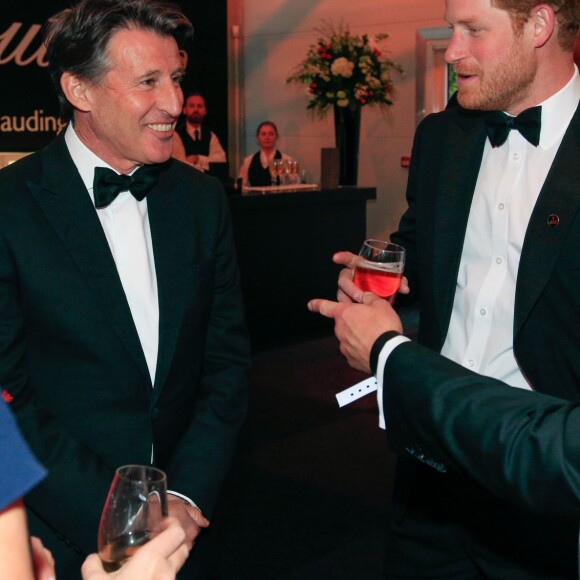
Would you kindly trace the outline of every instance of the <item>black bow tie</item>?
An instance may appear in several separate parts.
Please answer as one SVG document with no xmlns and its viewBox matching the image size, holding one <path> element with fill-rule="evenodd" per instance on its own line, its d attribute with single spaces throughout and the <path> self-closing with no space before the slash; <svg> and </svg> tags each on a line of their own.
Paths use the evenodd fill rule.
<svg viewBox="0 0 580 580">
<path fill-rule="evenodd" d="M 99 209 L 107 206 L 112 203 L 119 193 L 123 191 L 129 191 L 138 201 L 142 201 L 155 184 L 162 166 L 160 165 L 146 165 L 141 167 L 131 175 L 118 174 L 114 171 L 108 168 L 100 167 L 95 168 L 93 187 L 93 191 L 95 207 Z"/>
<path fill-rule="evenodd" d="M 515 129 L 519 131 L 525 139 L 535 146 L 539 145 L 541 124 L 541 106 L 537 106 L 525 110 L 515 118 L 500 111 L 486 112 L 485 119 L 486 130 L 492 147 L 499 147 L 507 140 L 510 130 Z"/>
</svg>

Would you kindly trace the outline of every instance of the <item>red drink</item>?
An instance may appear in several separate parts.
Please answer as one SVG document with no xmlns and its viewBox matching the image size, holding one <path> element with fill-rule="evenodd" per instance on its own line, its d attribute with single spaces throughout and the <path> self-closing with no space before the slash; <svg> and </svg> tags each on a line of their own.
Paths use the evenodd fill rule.
<svg viewBox="0 0 580 580">
<path fill-rule="evenodd" d="M 403 272 L 403 262 L 385 263 L 377 263 L 365 261 L 361 261 L 357 266 L 354 273 L 354 283 L 360 290 L 372 292 L 382 298 L 388 298 L 395 295 L 399 289 Z"/>
</svg>

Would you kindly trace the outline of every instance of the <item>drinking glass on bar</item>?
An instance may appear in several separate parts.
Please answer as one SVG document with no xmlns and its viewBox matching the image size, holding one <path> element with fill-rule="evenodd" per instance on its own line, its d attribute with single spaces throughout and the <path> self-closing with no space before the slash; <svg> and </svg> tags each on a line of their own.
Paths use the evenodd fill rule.
<svg viewBox="0 0 580 580">
<path fill-rule="evenodd" d="M 292 178 L 293 170 L 293 166 L 292 161 L 287 161 L 286 160 L 284 170 L 285 168 L 285 184 L 289 185 L 293 183 Z"/>
<path fill-rule="evenodd" d="M 360 257 L 354 270 L 354 283 L 360 290 L 372 292 L 380 297 L 385 298 L 392 304 L 399 289 L 404 270 L 405 252 L 403 247 L 390 242 L 372 239 L 366 239 L 359 252 Z"/>
<path fill-rule="evenodd" d="M 277 161 L 278 175 L 278 184 L 282 186 L 283 185 L 285 185 L 286 165 L 286 164 L 285 160 L 281 159 Z"/>
<path fill-rule="evenodd" d="M 98 553 L 106 572 L 116 571 L 143 545 L 159 533 L 162 519 L 168 515 L 167 502 L 167 478 L 163 471 L 152 466 L 136 465 L 127 465 L 118 468 L 110 488 L 102 514 L 98 534 Z"/>
<path fill-rule="evenodd" d="M 271 184 L 272 186 L 276 186 L 278 171 L 277 160 L 273 159 L 269 161 L 269 170 L 271 178 Z"/>
<path fill-rule="evenodd" d="M 299 184 L 300 182 L 300 166 L 298 161 L 292 161 L 292 183 L 295 184 Z"/>
</svg>

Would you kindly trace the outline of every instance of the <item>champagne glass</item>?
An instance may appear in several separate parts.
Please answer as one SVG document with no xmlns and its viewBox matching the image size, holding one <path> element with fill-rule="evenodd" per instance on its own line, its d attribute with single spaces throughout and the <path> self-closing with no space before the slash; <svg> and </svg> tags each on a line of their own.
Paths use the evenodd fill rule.
<svg viewBox="0 0 580 580">
<path fill-rule="evenodd" d="M 405 252 L 403 247 L 390 242 L 372 239 L 366 239 L 363 244 L 359 253 L 360 257 L 354 270 L 354 284 L 363 291 L 369 291 L 387 300 L 392 304 L 399 289 L 404 268 Z"/>
<path fill-rule="evenodd" d="M 293 165 L 292 161 L 286 161 L 285 164 L 285 183 L 288 184 L 292 184 Z"/>
<path fill-rule="evenodd" d="M 284 160 L 280 159 L 277 163 L 279 180 L 278 181 L 279 185 L 284 185 L 284 180 L 286 163 Z"/>
<path fill-rule="evenodd" d="M 278 173 L 277 160 L 271 159 L 268 166 L 271 178 L 271 185 L 274 186 L 276 185 L 276 180 Z"/>
<path fill-rule="evenodd" d="M 162 519 L 167 516 L 167 479 L 164 472 L 151 466 L 135 465 L 127 465 L 118 468 L 110 488 L 102 514 L 98 534 L 98 552 L 105 571 L 110 572 L 117 570 L 143 545 L 159 533 Z"/>
<path fill-rule="evenodd" d="M 293 161 L 292 164 L 292 182 L 296 184 L 300 184 L 300 166 L 298 161 Z"/>
</svg>

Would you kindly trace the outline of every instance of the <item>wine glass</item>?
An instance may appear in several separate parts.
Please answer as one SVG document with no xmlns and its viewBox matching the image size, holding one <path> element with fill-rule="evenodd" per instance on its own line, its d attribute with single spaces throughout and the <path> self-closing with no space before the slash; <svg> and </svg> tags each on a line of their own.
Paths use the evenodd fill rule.
<svg viewBox="0 0 580 580">
<path fill-rule="evenodd" d="M 98 552 L 105 571 L 110 572 L 117 570 L 144 544 L 157 535 L 162 519 L 167 516 L 167 479 L 164 472 L 152 466 L 134 465 L 127 465 L 118 468 L 110 488 L 102 514 L 98 534 Z"/>
<path fill-rule="evenodd" d="M 392 304 L 399 289 L 404 268 L 405 256 L 405 251 L 403 247 L 390 242 L 372 239 L 366 239 L 359 252 L 360 257 L 356 265 L 354 273 L 354 284 L 363 291 L 369 291 L 387 300 Z"/>
</svg>

